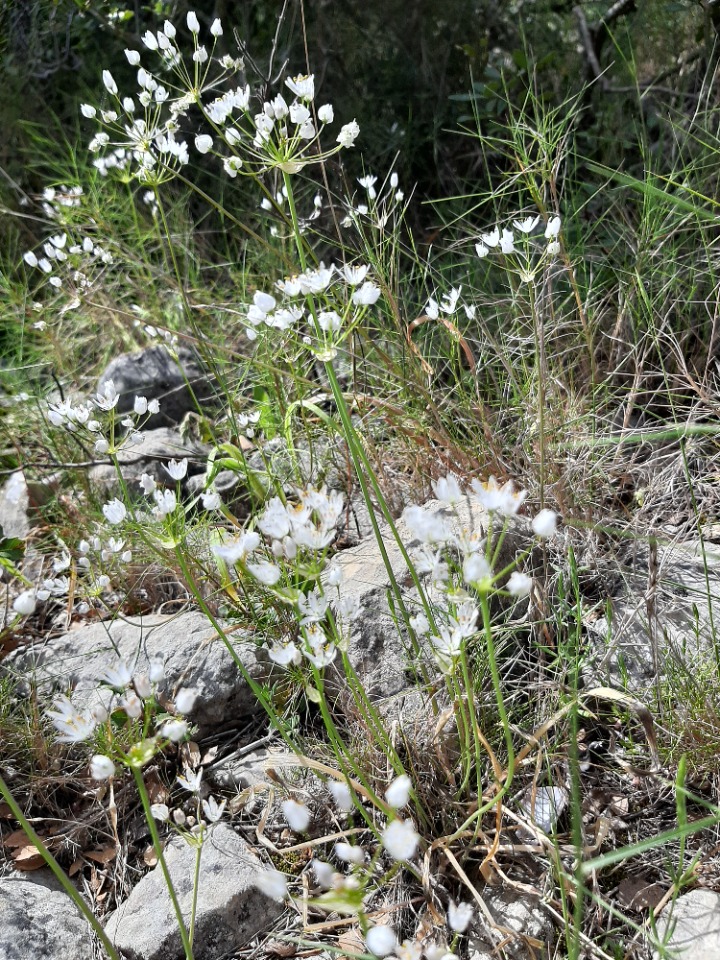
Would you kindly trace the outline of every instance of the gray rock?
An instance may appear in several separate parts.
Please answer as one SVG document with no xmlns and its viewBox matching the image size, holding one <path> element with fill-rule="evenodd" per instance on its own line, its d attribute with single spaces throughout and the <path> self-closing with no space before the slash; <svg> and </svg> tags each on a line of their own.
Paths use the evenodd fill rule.
<svg viewBox="0 0 720 960">
<path fill-rule="evenodd" d="M 30 874 L 11 873 L 0 878 L 0 959 L 5 960 L 91 960 L 94 956 L 93 943 L 94 938 L 91 929 L 49 869 Z"/>
<path fill-rule="evenodd" d="M 30 497 L 28 487 L 22 471 L 16 471 L 7 480 L 0 491 L 0 526 L 4 536 L 9 537 L 26 538 L 30 531 L 30 522 L 29 515 Z"/>
<path fill-rule="evenodd" d="M 211 379 L 203 368 L 197 355 L 193 351 L 181 347 L 174 358 L 166 347 L 158 345 L 130 354 L 124 354 L 110 362 L 99 378 L 98 391 L 111 379 L 120 396 L 116 411 L 123 413 L 132 410 L 135 396 L 145 396 L 148 400 L 159 399 L 161 410 L 147 421 L 147 428 L 178 425 L 188 411 L 198 411 L 198 405 L 209 402 L 213 395 Z"/>
<path fill-rule="evenodd" d="M 692 957 L 698 960 L 720 960 L 720 894 L 706 889 L 697 889 L 679 897 L 672 908 L 668 906 L 663 912 L 658 922 L 658 932 L 664 942 L 670 956 L 679 960 L 688 960 Z M 653 955 L 658 959 L 669 954 L 658 951 Z"/>
<path fill-rule="evenodd" d="M 91 705 L 98 699 L 97 688 L 98 676 L 122 659 L 143 672 L 151 659 L 159 658 L 165 661 L 165 678 L 159 692 L 169 700 L 180 686 L 197 690 L 197 699 L 189 718 L 198 725 L 201 737 L 222 725 L 259 710 L 258 702 L 223 642 L 205 616 L 199 612 L 189 611 L 172 616 L 156 615 L 98 623 L 78 629 L 38 647 L 21 648 L 4 661 L 3 670 L 26 675 L 31 672 L 42 694 L 72 689 L 72 700 L 79 706 Z M 257 659 L 255 645 L 247 631 L 232 631 L 230 637 L 238 657 L 252 676 L 259 679 L 267 675 L 268 667 Z"/>
<path fill-rule="evenodd" d="M 707 545 L 704 560 L 699 544 L 678 544 L 658 550 L 656 564 L 650 564 L 647 552 L 638 556 L 632 574 L 628 575 L 624 589 L 611 599 L 612 615 L 584 620 L 593 655 L 584 668 L 587 682 L 619 685 L 641 695 L 649 691 L 656 679 L 666 675 L 673 662 L 683 669 L 702 669 L 714 655 L 713 635 L 720 619 L 720 548 Z"/>
<path fill-rule="evenodd" d="M 468 956 L 482 958 L 491 956 L 505 958 L 509 960 L 540 960 L 549 956 L 544 946 L 552 934 L 552 923 L 540 906 L 537 900 L 528 895 L 520 895 L 510 887 L 484 887 L 481 892 L 482 898 L 493 920 L 492 924 L 485 918 L 475 920 L 468 933 Z M 502 949 L 493 949 L 502 943 Z"/>
<path fill-rule="evenodd" d="M 338 554 L 334 562 L 343 572 L 342 592 L 344 597 L 357 600 L 362 606 L 362 613 L 354 623 L 348 652 L 350 660 L 368 692 L 384 713 L 407 720 L 414 716 L 427 716 L 416 681 L 419 668 L 425 663 L 431 677 L 437 672 L 427 646 L 422 648 L 419 655 L 411 649 L 403 627 L 399 608 L 391 610 L 387 597 L 391 581 L 374 534 L 363 539 L 361 543 Z M 381 532 L 389 563 L 411 616 L 422 610 L 412 579 L 396 540 L 387 526 L 382 523 Z M 467 499 L 458 504 L 455 513 L 448 511 L 455 533 L 463 528 L 470 533 L 487 530 L 488 514 L 477 502 Z M 510 526 L 503 543 L 501 563 L 504 567 L 521 547 L 527 548 L 529 536 L 517 521 Z M 420 545 L 414 538 L 404 520 L 400 518 L 395 525 L 405 547 L 410 553 Z M 428 513 L 435 514 L 446 509 L 441 502 L 432 500 L 424 505 Z"/>
<path fill-rule="evenodd" d="M 248 467 L 257 473 L 260 480 L 270 489 L 279 482 L 287 492 L 292 492 L 299 485 L 312 485 L 318 487 L 325 483 L 330 490 L 346 490 L 347 481 L 343 474 L 347 474 L 347 458 L 338 439 L 332 442 L 323 437 L 309 439 L 301 437 L 297 438 L 292 450 L 283 437 L 275 437 L 251 454 L 247 461 Z"/>
<path fill-rule="evenodd" d="M 137 485 L 143 473 L 148 473 L 159 485 L 174 487 L 175 483 L 166 471 L 165 466 L 171 458 L 177 460 L 188 458 L 188 478 L 196 474 L 204 472 L 208 453 L 210 448 L 206 445 L 182 437 L 178 430 L 165 427 L 160 427 L 156 429 L 143 431 L 143 439 L 141 443 L 123 445 L 118 452 L 118 459 L 125 482 L 131 485 L 130 493 L 139 493 Z M 92 467 L 88 474 L 89 480 L 97 487 L 105 492 L 117 491 L 120 487 L 115 466 L 102 464 Z"/>
<path fill-rule="evenodd" d="M 254 936 L 267 934 L 284 909 L 283 904 L 268 898 L 253 885 L 259 871 L 266 869 L 252 851 L 229 826 L 218 822 L 211 830 L 203 846 L 200 866 L 194 947 L 195 960 L 217 960 L 245 947 Z M 174 912 L 161 870 L 157 866 L 135 886 L 127 901 L 110 916 L 106 926 L 107 935 L 129 960 L 182 960 L 184 954 Z M 165 849 L 165 860 L 187 925 L 191 911 L 196 850 L 180 838 L 173 838 Z"/>
</svg>

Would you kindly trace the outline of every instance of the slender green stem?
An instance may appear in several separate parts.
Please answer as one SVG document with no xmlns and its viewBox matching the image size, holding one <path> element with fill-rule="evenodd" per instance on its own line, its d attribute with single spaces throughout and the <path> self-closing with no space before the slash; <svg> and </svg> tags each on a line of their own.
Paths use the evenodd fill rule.
<svg viewBox="0 0 720 960">
<path fill-rule="evenodd" d="M 201 862 L 203 843 L 205 838 L 203 829 L 203 833 L 198 839 L 194 871 L 192 903 L 189 930 L 189 938 L 191 946 L 194 942 L 195 930 L 199 889 L 200 868 Z"/>
<path fill-rule="evenodd" d="M 182 912 L 163 852 L 162 842 L 152 813 L 150 800 L 143 779 L 141 766 L 132 765 L 131 767 L 139 794 L 157 858 L 164 877 L 175 915 L 185 954 L 186 960 L 193 960 L 192 944 L 183 917 Z"/>
<path fill-rule="evenodd" d="M 91 926 L 105 949 L 110 960 L 120 960 L 119 955 L 105 932 L 102 925 L 50 852 L 46 848 L 42 841 L 20 809 L 2 777 L 0 775 L 0 793 L 31 842 L 58 880 L 65 891 Z"/>
</svg>

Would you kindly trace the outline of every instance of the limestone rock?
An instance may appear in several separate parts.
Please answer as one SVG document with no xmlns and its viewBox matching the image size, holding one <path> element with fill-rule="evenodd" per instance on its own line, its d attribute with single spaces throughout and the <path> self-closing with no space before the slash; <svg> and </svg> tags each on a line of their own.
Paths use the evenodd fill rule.
<svg viewBox="0 0 720 960">
<path fill-rule="evenodd" d="M 257 857 L 228 825 L 219 822 L 211 829 L 202 849 L 199 875 L 194 950 L 195 960 L 219 960 L 245 947 L 254 936 L 268 934 L 284 908 L 282 903 L 271 900 L 253 885 L 259 871 L 266 869 Z M 135 886 L 127 900 L 110 917 L 106 925 L 107 935 L 129 960 L 182 960 L 184 954 L 174 912 L 161 870 L 157 866 Z M 181 838 L 173 838 L 165 848 L 165 860 L 187 925 L 191 911 L 196 851 Z"/>
<path fill-rule="evenodd" d="M 48 869 L 27 874 L 12 873 L 0 878 L 0 959 L 5 960 L 94 960 L 93 935 L 91 929 L 54 876 Z"/>
<path fill-rule="evenodd" d="M 349 658 L 368 692 L 383 712 L 406 719 L 417 713 L 427 715 L 420 707 L 421 696 L 417 688 L 416 677 L 422 661 L 428 663 L 432 675 L 435 669 L 428 649 L 423 648 L 419 656 L 411 648 L 403 627 L 399 609 L 391 610 L 387 597 L 391 581 L 375 536 L 371 533 L 356 546 L 340 552 L 333 562 L 343 571 L 343 597 L 358 599 L 363 611 L 354 623 L 349 649 Z M 391 569 L 403 595 L 409 615 L 414 615 L 422 609 L 409 572 L 397 542 L 387 526 L 381 525 L 384 546 Z M 480 532 L 488 529 L 488 514 L 476 501 L 467 499 L 458 504 L 455 511 L 447 511 L 454 531 Z M 510 525 L 504 540 L 500 562 L 504 566 L 513 560 L 517 551 L 528 546 L 531 538 L 519 521 Z M 398 533 L 406 549 L 410 553 L 420 545 L 401 517 L 396 523 Z M 438 501 L 429 501 L 424 506 L 427 512 L 435 514 L 447 509 Z"/>
<path fill-rule="evenodd" d="M 206 445 L 182 437 L 178 430 L 166 427 L 160 427 L 152 430 L 144 430 L 142 442 L 135 444 L 125 443 L 118 452 L 118 459 L 124 480 L 130 485 L 130 493 L 135 494 L 140 492 L 137 485 L 143 473 L 149 474 L 158 484 L 175 488 L 175 483 L 164 468 L 170 459 L 180 460 L 184 458 L 188 459 L 188 478 L 196 474 L 204 472 L 208 453 L 210 448 Z M 100 464 L 91 468 L 88 474 L 90 481 L 98 487 L 107 492 L 117 491 L 120 487 L 115 466 L 107 464 Z"/>
<path fill-rule="evenodd" d="M 651 564 L 647 553 L 639 553 L 624 590 L 611 599 L 612 614 L 584 621 L 594 656 L 585 669 L 587 683 L 606 683 L 622 686 L 641 696 L 652 687 L 657 673 L 665 675 L 672 661 L 690 670 L 702 668 L 713 654 L 713 620 L 717 621 L 717 604 L 720 597 L 720 547 L 706 544 L 704 560 L 700 544 L 678 544 L 658 550 L 656 563 Z"/>
<path fill-rule="evenodd" d="M 540 960 L 549 957 L 545 945 L 552 932 L 552 924 L 537 902 L 530 896 L 522 895 L 510 888 L 485 886 L 480 894 L 494 922 L 493 926 L 485 920 L 475 920 L 468 934 L 468 954 L 471 958 L 500 957 L 510 960 Z M 504 944 L 500 951 L 493 950 L 500 943 Z"/>
<path fill-rule="evenodd" d="M 111 379 L 121 398 L 116 408 L 118 414 L 132 410 L 135 396 L 144 396 L 149 400 L 157 398 L 160 402 L 160 412 L 150 417 L 146 425 L 148 429 L 179 424 L 188 411 L 197 411 L 199 403 L 208 402 L 213 394 L 212 384 L 207 372 L 203 369 L 198 357 L 193 351 L 181 347 L 174 358 L 165 346 L 157 345 L 132 353 L 124 354 L 111 361 L 99 378 L 98 391 Z"/>
<path fill-rule="evenodd" d="M 701 960 L 720 960 L 720 894 L 706 889 L 697 889 L 679 897 L 671 910 L 668 904 L 658 921 L 658 931 L 661 937 L 665 937 L 669 929 L 672 930 L 666 944 L 669 955 L 680 960 Z M 657 952 L 654 957 L 658 958 L 662 955 Z"/>
</svg>

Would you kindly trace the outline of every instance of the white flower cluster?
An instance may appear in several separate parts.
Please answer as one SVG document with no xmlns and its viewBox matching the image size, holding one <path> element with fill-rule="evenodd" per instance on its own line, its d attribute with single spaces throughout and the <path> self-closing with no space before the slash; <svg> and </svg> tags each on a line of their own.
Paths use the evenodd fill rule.
<svg viewBox="0 0 720 960">
<path fill-rule="evenodd" d="M 43 277 L 47 277 L 47 283 L 56 290 L 67 289 L 73 294 L 81 294 L 87 292 L 93 285 L 99 268 L 112 264 L 113 258 L 111 253 L 90 236 L 72 237 L 67 231 L 50 236 L 39 251 L 28 250 L 23 255 L 23 259 L 27 266 L 37 269 Z M 73 307 L 81 305 L 79 300 Z"/>
<path fill-rule="evenodd" d="M 556 258 L 562 249 L 558 239 L 561 228 L 561 218 L 555 214 L 549 218 L 544 226 L 543 237 L 548 243 L 538 249 L 536 241 L 540 238 L 532 235 L 540 223 L 540 216 L 528 217 L 523 220 L 512 220 L 512 227 L 519 233 L 518 238 L 510 228 L 496 226 L 486 234 L 481 234 L 480 239 L 475 246 L 477 256 L 483 259 L 496 249 L 507 257 L 512 256 L 516 264 L 515 268 L 521 280 L 527 282 L 531 280 L 537 270 L 546 260 Z"/>
<path fill-rule="evenodd" d="M 381 295 L 380 287 L 367 277 L 370 268 L 366 265 L 325 266 L 322 262 L 318 267 L 275 282 L 276 293 L 283 298 L 279 303 L 277 296 L 261 291 L 256 292 L 246 314 L 246 334 L 251 341 L 257 338 L 257 328 L 263 325 L 269 328 L 285 331 L 294 328 L 299 321 L 306 317 L 313 333 L 317 333 L 316 324 L 319 331 L 331 340 L 342 328 L 354 307 L 360 309 L 374 305 Z M 294 303 L 297 298 L 304 298 L 311 295 L 323 297 L 325 309 L 319 310 L 313 318 L 307 318 L 305 305 Z"/>
<path fill-rule="evenodd" d="M 99 725 L 103 724 L 114 711 L 121 710 L 132 720 L 146 718 L 153 709 L 158 685 L 164 678 L 164 666 L 161 660 L 151 661 L 147 671 L 141 671 L 121 659 L 114 667 L 108 669 L 98 678 L 97 703 L 91 708 L 82 710 L 75 707 L 69 698 L 63 696 L 58 698 L 53 705 L 56 709 L 47 711 L 47 715 L 58 732 L 60 742 L 77 743 L 90 739 Z M 189 723 L 182 717 L 192 710 L 196 697 L 194 690 L 184 688 L 175 695 L 174 712 L 179 716 L 162 720 L 155 735 L 158 744 L 165 739 L 178 742 L 186 736 Z"/>
<path fill-rule="evenodd" d="M 111 451 L 110 443 L 103 434 L 103 422 L 94 416 L 97 411 L 106 414 L 114 410 L 119 402 L 120 396 L 111 378 L 103 383 L 92 401 L 75 401 L 68 399 L 50 404 L 48 408 L 48 420 L 53 426 L 63 427 L 70 432 L 76 432 L 81 429 L 87 431 L 94 439 L 94 450 L 97 455 L 103 455 L 109 452 L 116 452 L 121 446 L 140 443 L 143 438 L 139 428 L 147 417 L 159 413 L 160 405 L 157 399 L 149 400 L 143 396 L 135 396 L 132 411 L 119 422 L 128 432 L 125 436 L 115 441 Z"/>
<path fill-rule="evenodd" d="M 183 129 L 192 108 L 200 108 L 208 127 L 190 134 L 192 145 L 199 155 L 219 155 L 226 175 L 233 179 L 246 170 L 253 175 L 276 167 L 286 173 L 296 173 L 309 163 L 321 162 L 343 148 L 352 147 L 360 131 L 355 120 L 341 128 L 331 149 L 321 150 L 318 143 L 321 131 L 335 120 L 331 104 L 314 107 L 315 87 L 313 75 L 286 78 L 285 87 L 294 97 L 288 101 L 282 93 L 253 105 L 253 95 L 248 84 L 232 85 L 244 68 L 243 60 L 215 56 L 215 43 L 223 32 L 221 21 L 215 20 L 209 30 L 209 47 L 200 41 L 201 28 L 196 13 L 188 12 L 185 23 L 192 40 L 192 53 L 187 56 L 182 53 L 177 28 L 168 20 L 159 32 L 147 31 L 142 39 L 146 49 L 160 58 L 160 69 L 155 73 L 142 64 L 141 52 L 129 49 L 124 52 L 130 65 L 137 68 L 137 89 L 133 96 L 121 96 L 111 71 L 103 70 L 103 83 L 112 103 L 107 110 L 83 103 L 81 111 L 85 118 L 101 120 L 101 127 L 89 144 L 90 151 L 99 154 L 94 163 L 105 176 L 111 170 L 120 170 L 154 186 L 172 178 L 190 159 L 190 143 Z M 163 82 L 167 73 L 173 74 L 173 82 Z"/>
<path fill-rule="evenodd" d="M 473 479 L 467 492 L 463 491 L 456 477 L 450 475 L 433 482 L 436 496 L 445 507 L 435 513 L 416 505 L 408 506 L 402 516 L 414 539 L 421 544 L 410 554 L 416 573 L 429 576 L 435 590 L 445 597 L 444 609 L 435 610 L 436 627 L 432 627 L 424 611 L 410 618 L 410 624 L 417 636 L 428 636 L 435 659 L 444 674 L 453 674 L 467 640 L 476 634 L 479 611 L 474 597 L 499 589 L 491 563 L 491 545 L 476 531 L 461 529 L 455 533 L 446 508 L 454 508 L 463 497 L 467 496 L 476 501 L 492 515 L 508 518 L 516 515 L 527 496 L 525 491 L 515 491 L 511 480 L 500 487 L 493 476 L 485 483 Z M 518 598 L 527 596 L 532 588 L 532 578 L 515 569 L 503 587 L 505 593 Z M 544 508 L 531 523 L 536 535 L 543 538 L 551 537 L 556 530 L 557 516 L 553 511 Z"/>
</svg>

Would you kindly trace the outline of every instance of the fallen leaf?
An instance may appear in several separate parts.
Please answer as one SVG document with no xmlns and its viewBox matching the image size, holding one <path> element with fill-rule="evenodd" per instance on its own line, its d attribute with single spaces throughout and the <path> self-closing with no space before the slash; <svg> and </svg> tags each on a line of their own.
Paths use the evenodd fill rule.
<svg viewBox="0 0 720 960">
<path fill-rule="evenodd" d="M 4 846 L 10 849 L 25 846 L 29 840 L 24 830 L 18 829 L 4 837 L 2 841 Z"/>
<path fill-rule="evenodd" d="M 265 952 L 271 955 L 283 958 L 287 958 L 295 956 L 297 952 L 297 948 L 294 944 L 281 941 L 273 941 L 265 945 Z"/>
<path fill-rule="evenodd" d="M 646 878 L 640 877 L 627 877 L 622 880 L 618 889 L 618 898 L 623 905 L 637 911 L 653 909 L 659 904 L 666 892 L 661 883 L 651 882 Z"/>
<path fill-rule="evenodd" d="M 353 927 L 344 931 L 338 938 L 337 945 L 341 952 L 349 954 L 365 953 L 365 944 L 359 927 Z"/>
<path fill-rule="evenodd" d="M 190 741 L 181 745 L 180 750 L 180 758 L 184 767 L 188 767 L 192 771 L 196 770 L 200 763 L 201 756 L 200 749 L 197 743 L 193 741 Z"/>
<path fill-rule="evenodd" d="M 73 861 L 68 870 L 68 875 L 71 877 L 75 876 L 83 867 L 84 863 L 82 856 Z"/>
<path fill-rule="evenodd" d="M 12 813 L 11 809 L 7 803 L 1 801 L 0 806 L 0 819 L 8 819 L 12 817 Z"/>
<path fill-rule="evenodd" d="M 116 856 L 117 851 L 114 845 L 108 846 L 94 850 L 89 851 L 85 851 L 83 855 L 87 858 L 101 864 L 104 864 L 114 859 Z"/>
<path fill-rule="evenodd" d="M 145 850 L 143 856 L 143 860 L 145 864 L 149 867 L 153 867 L 157 864 L 158 860 L 156 852 L 153 846 L 149 845 Z"/>
<path fill-rule="evenodd" d="M 38 869 L 45 865 L 45 860 L 37 851 L 36 847 L 29 843 L 27 846 L 16 849 L 12 854 L 13 864 L 16 869 L 24 871 L 33 871 Z"/>
</svg>

